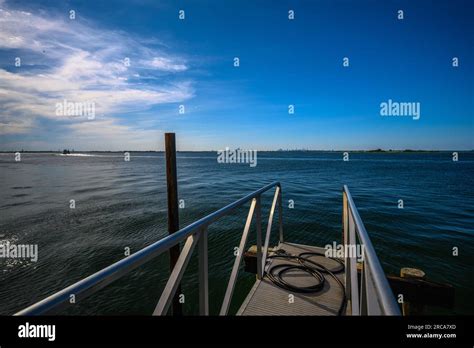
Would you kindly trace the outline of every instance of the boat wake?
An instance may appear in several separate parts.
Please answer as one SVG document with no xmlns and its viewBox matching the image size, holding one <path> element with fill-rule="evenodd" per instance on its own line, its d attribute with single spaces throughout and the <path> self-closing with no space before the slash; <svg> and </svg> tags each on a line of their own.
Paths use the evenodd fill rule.
<svg viewBox="0 0 474 348">
<path fill-rule="evenodd" d="M 98 157 L 97 155 L 89 154 L 55 154 L 60 156 L 75 157 Z"/>
</svg>

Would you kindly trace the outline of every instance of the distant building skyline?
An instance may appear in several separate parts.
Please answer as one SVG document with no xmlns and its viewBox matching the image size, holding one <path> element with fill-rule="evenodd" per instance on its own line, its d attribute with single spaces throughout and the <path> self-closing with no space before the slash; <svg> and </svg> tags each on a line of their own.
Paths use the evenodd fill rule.
<svg viewBox="0 0 474 348">
<path fill-rule="evenodd" d="M 163 150 L 163 132 L 176 132 L 178 150 L 254 149 L 259 151 L 285 149 L 334 150 L 474 150 L 474 29 L 472 23 L 474 4 L 469 0 L 411 1 L 398 0 L 322 1 L 198 1 L 179 3 L 175 1 L 73 1 L 0 1 L 0 151 L 75 149 L 79 151 L 134 151 Z"/>
</svg>

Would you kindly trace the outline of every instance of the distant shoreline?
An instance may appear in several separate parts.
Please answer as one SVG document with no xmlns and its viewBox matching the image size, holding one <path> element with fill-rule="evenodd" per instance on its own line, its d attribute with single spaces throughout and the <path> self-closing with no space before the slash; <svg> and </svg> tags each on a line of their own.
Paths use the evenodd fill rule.
<svg viewBox="0 0 474 348">
<path fill-rule="evenodd" d="M 342 153 L 346 152 L 355 153 L 389 153 L 387 154 L 396 153 L 435 153 L 458 152 L 466 153 L 467 152 L 474 152 L 474 150 L 424 150 L 383 150 L 379 149 L 377 150 L 257 150 L 258 152 L 273 153 L 285 153 L 289 152 L 293 153 L 297 152 L 320 153 Z M 71 150 L 70 154 L 91 153 L 119 153 L 121 154 L 125 152 L 136 153 L 164 153 L 164 151 L 154 151 L 150 150 L 146 151 L 136 150 L 107 151 L 98 151 L 94 150 L 90 151 L 75 151 Z M 11 151 L 0 151 L 0 153 L 14 153 L 18 152 L 23 153 L 43 153 L 62 154 L 62 151 L 50 151 L 52 150 L 45 151 L 37 150 L 39 151 L 27 150 L 13 150 Z M 214 153 L 219 150 L 203 150 L 199 151 L 193 150 L 178 150 L 177 153 Z"/>
</svg>

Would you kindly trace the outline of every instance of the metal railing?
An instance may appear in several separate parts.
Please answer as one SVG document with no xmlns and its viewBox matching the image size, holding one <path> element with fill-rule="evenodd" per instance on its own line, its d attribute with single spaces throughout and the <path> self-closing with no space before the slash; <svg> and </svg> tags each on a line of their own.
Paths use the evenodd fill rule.
<svg viewBox="0 0 474 348">
<path fill-rule="evenodd" d="M 229 309 L 254 214 L 256 215 L 257 251 L 257 279 L 262 279 L 267 257 L 274 214 L 278 206 L 279 243 L 283 243 L 282 205 L 280 182 L 274 182 L 238 200 L 170 235 L 111 265 L 24 309 L 14 315 L 40 315 L 58 311 L 68 306 L 73 296 L 76 303 L 91 295 L 140 266 L 160 255 L 184 240 L 184 245 L 152 315 L 166 315 L 196 245 L 198 246 L 199 297 L 199 315 L 209 315 L 208 266 L 208 227 L 219 219 L 229 214 L 237 208 L 251 201 L 244 229 L 219 314 L 226 315 Z M 345 283 L 350 315 L 400 315 L 400 311 L 348 188 L 344 185 L 343 194 L 343 230 L 344 248 L 360 245 L 364 248 L 364 257 L 359 285 L 356 255 L 347 252 L 345 256 Z M 263 245 L 261 233 L 262 229 L 261 195 L 274 187 L 275 191 L 269 214 L 267 228 Z"/>
<path fill-rule="evenodd" d="M 400 315 L 400 310 L 388 282 L 360 216 L 347 186 L 343 186 L 343 240 L 345 255 L 345 277 L 346 291 L 349 307 L 350 315 Z M 360 285 L 357 267 L 357 257 L 354 252 L 348 252 L 348 250 L 356 251 L 359 245 L 363 250 L 363 259 L 361 263 Z"/>
<path fill-rule="evenodd" d="M 220 311 L 220 315 L 227 315 L 239 269 L 254 213 L 256 214 L 257 245 L 257 278 L 261 280 L 269 243 L 273 217 L 277 204 L 279 216 L 278 222 L 280 242 L 283 242 L 282 208 L 281 197 L 281 186 L 279 182 L 274 182 L 230 204 L 170 235 L 113 264 L 22 310 L 14 315 L 41 315 L 62 309 L 69 305 L 72 297 L 77 302 L 91 295 L 145 263 L 155 258 L 180 242 L 185 241 L 184 246 L 174 267 L 152 315 L 166 315 L 176 291 L 196 245 L 198 245 L 199 261 L 199 310 L 201 315 L 209 315 L 208 272 L 208 226 L 224 216 L 228 215 L 234 210 L 250 201 L 251 203 L 244 230 Z M 272 205 L 270 211 L 262 258 L 262 246 L 261 231 L 262 227 L 261 204 L 261 195 L 274 187 L 276 188 Z"/>
</svg>

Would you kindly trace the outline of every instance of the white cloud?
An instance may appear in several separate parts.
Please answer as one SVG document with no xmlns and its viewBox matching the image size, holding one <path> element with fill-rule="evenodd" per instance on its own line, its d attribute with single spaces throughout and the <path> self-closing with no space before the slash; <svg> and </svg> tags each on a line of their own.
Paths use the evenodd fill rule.
<svg viewBox="0 0 474 348">
<path fill-rule="evenodd" d="M 83 19 L 70 21 L 66 14 L 63 19 L 55 17 L 7 8 L 4 2 L 0 0 L 0 56 L 12 60 L 12 49 L 21 59 L 22 66 L 10 69 L 0 69 L 0 134 L 20 134 L 34 132 L 36 121 L 38 117 L 70 123 L 69 129 L 76 135 L 99 137 L 125 136 L 127 131 L 134 140 L 149 134 L 146 130 L 140 131 L 139 125 L 127 126 L 120 122 L 112 114 L 132 111 L 142 111 L 157 104 L 182 102 L 193 97 L 192 81 L 180 77 L 179 73 L 188 69 L 185 60 L 162 52 L 155 48 L 156 42 L 152 45 L 142 43 L 140 39 L 123 32 L 99 28 Z M 97 120 L 88 122 L 75 118 L 66 119 L 55 114 L 55 104 L 65 99 L 75 102 L 96 102 Z M 145 83 L 141 80 L 141 70 L 147 71 L 148 76 L 156 71 L 160 75 L 153 79 L 153 84 Z M 125 58 L 130 58 L 130 65 L 123 64 Z"/>
<path fill-rule="evenodd" d="M 156 57 L 149 63 L 152 67 L 165 71 L 183 71 L 187 70 L 187 66 L 183 64 L 177 64 L 175 63 L 170 59 L 163 57 Z"/>
</svg>

